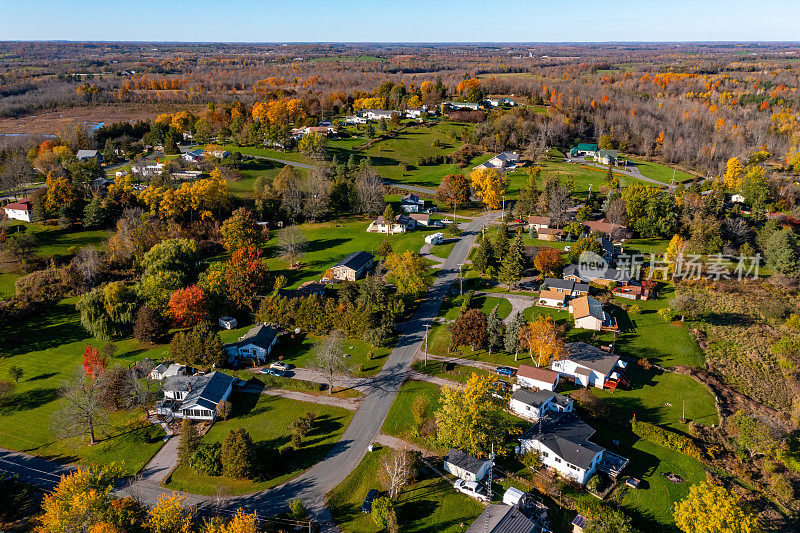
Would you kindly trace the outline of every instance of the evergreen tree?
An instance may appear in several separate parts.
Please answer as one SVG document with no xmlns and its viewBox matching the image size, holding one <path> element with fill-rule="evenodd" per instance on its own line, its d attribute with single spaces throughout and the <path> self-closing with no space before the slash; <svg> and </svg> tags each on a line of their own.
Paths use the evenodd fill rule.
<svg viewBox="0 0 800 533">
<path fill-rule="evenodd" d="M 505 331 L 504 325 L 498 314 L 498 306 L 495 306 L 487 318 L 487 343 L 489 354 L 490 356 L 494 348 L 499 349 L 503 348 Z"/>
<path fill-rule="evenodd" d="M 518 359 L 518 352 L 520 348 L 520 343 L 519 334 L 525 324 L 524 318 L 520 312 L 517 312 L 510 323 L 508 324 L 505 335 L 504 344 L 505 350 L 510 353 L 514 353 L 516 362 Z"/>
<path fill-rule="evenodd" d="M 504 222 L 499 226 L 493 248 L 494 255 L 497 263 L 498 264 L 502 263 L 504 257 L 509 247 L 508 225 Z"/>
<path fill-rule="evenodd" d="M 188 466 L 190 458 L 199 447 L 201 443 L 201 439 L 194 424 L 191 420 L 184 418 L 182 422 L 180 434 L 180 442 L 177 450 L 179 462 Z"/>
<path fill-rule="evenodd" d="M 229 431 L 222 444 L 221 457 L 223 469 L 223 473 L 227 476 L 235 478 L 247 478 L 253 474 L 255 458 L 255 450 L 251 437 L 244 428 L 237 428 Z"/>
<path fill-rule="evenodd" d="M 499 278 L 501 282 L 506 283 L 509 289 L 512 289 L 523 276 L 525 268 L 524 244 L 522 240 L 521 232 L 518 232 L 508 250 L 504 255 Z"/>
<path fill-rule="evenodd" d="M 492 244 L 488 238 L 483 238 L 472 259 L 472 266 L 483 274 L 492 269 L 495 263 Z"/>
</svg>

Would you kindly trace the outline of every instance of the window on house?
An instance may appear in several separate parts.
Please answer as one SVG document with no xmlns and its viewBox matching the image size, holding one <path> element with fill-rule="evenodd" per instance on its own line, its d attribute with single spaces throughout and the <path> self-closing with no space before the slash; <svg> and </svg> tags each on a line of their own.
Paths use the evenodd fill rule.
<svg viewBox="0 0 800 533">
<path fill-rule="evenodd" d="M 545 451 L 544 451 L 540 452 L 540 454 L 541 456 L 547 458 L 545 457 L 549 457 L 549 453 Z"/>
<path fill-rule="evenodd" d="M 579 469 L 575 466 L 571 464 L 567 463 L 568 468 L 575 470 L 577 470 Z"/>
<path fill-rule="evenodd" d="M 560 463 L 563 461 L 558 457 L 556 457 L 554 458 L 555 462 Z"/>
</svg>

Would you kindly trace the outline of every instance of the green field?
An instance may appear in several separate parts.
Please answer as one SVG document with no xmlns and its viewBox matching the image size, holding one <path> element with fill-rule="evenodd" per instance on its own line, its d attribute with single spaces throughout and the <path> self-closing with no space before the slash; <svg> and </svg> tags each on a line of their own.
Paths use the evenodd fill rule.
<svg viewBox="0 0 800 533">
<path fill-rule="evenodd" d="M 657 163 L 644 161 L 631 161 L 639 170 L 642 175 L 648 178 L 657 180 L 663 183 L 669 183 L 674 178 L 676 183 L 682 182 L 688 180 L 694 180 L 698 178 L 696 176 L 669 166 Z"/>
<path fill-rule="evenodd" d="M 9 234 L 19 231 L 24 231 L 35 236 L 37 242 L 34 252 L 35 256 L 41 259 L 45 259 L 53 257 L 62 257 L 70 255 L 85 246 L 93 246 L 98 249 L 111 233 L 106 230 L 61 229 L 56 226 L 52 226 L 35 223 L 19 223 L 9 226 Z"/>
<path fill-rule="evenodd" d="M 216 422 L 203 438 L 203 442 L 222 442 L 231 429 L 244 428 L 250 435 L 257 449 L 256 455 L 258 463 L 265 471 L 254 480 L 235 479 L 225 476 L 214 477 L 197 473 L 187 466 L 178 466 L 166 484 L 167 488 L 206 495 L 251 493 L 276 486 L 294 477 L 322 459 L 339 439 L 352 418 L 352 412 L 338 407 L 302 402 L 279 397 L 246 393 L 234 393 L 231 397 L 234 411 L 228 420 Z M 301 448 L 290 453 L 289 457 L 278 457 L 278 448 L 290 442 L 289 423 L 308 412 L 313 412 L 316 416 L 313 429 L 304 440 Z"/>
<path fill-rule="evenodd" d="M 13 364 L 20 367 L 25 371 L 12 397 L 0 407 L 3 422 L 0 426 L 0 446 L 68 462 L 93 463 L 124 462 L 126 471 L 132 474 L 138 471 L 161 446 L 164 433 L 159 426 L 142 425 L 143 411 L 112 413 L 109 426 L 99 445 L 88 446 L 85 439 L 58 440 L 52 428 L 63 421 L 55 419 L 55 413 L 60 407 L 59 391 L 62 385 L 80 367 L 85 346 L 90 343 L 99 348 L 106 343 L 88 336 L 79 323 L 79 317 L 74 308 L 75 299 L 63 301 L 48 309 L 12 326 L 0 329 L 0 340 L 3 346 L 0 362 L 0 376 L 7 380 L 8 370 Z M 165 346 L 149 350 L 141 350 L 135 340 L 126 340 L 116 343 L 118 350 L 111 365 L 127 365 L 148 356 L 156 359 L 167 351 Z"/>
<path fill-rule="evenodd" d="M 422 437 L 414 437 L 412 433 L 414 423 L 413 418 L 409 415 L 414 399 L 418 396 L 423 396 L 428 402 L 427 414 L 430 418 L 438 407 L 439 393 L 439 388 L 431 383 L 419 381 L 406 381 L 402 386 L 388 413 L 381 430 L 382 433 L 395 436 L 425 445 L 430 446 Z"/>
<path fill-rule="evenodd" d="M 441 478 L 426 467 L 422 467 L 415 482 L 403 489 L 396 503 L 398 521 L 403 531 L 416 532 L 462 532 L 465 528 L 461 527 L 462 523 L 468 526 L 480 515 L 484 508 L 480 503 L 455 491 L 450 482 Z M 368 454 L 355 469 L 335 488 L 328 494 L 327 505 L 331 512 L 337 525 L 344 531 L 355 532 L 376 532 L 381 531 L 375 524 L 370 514 L 361 513 L 361 506 L 368 491 L 374 488 L 380 491 L 383 487 L 377 482 L 381 460 L 390 454 L 390 448 L 382 448 Z"/>
<path fill-rule="evenodd" d="M 16 294 L 15 282 L 22 274 L 10 273 L 0 273 L 0 299 L 12 297 Z"/>
<path fill-rule="evenodd" d="M 290 269 L 287 261 L 279 257 L 279 235 L 281 230 L 271 232 L 271 239 L 265 244 L 265 256 L 269 258 L 268 263 L 271 274 L 277 275 L 284 274 L 289 282 L 289 287 L 297 286 L 306 281 L 319 280 L 324 274 L 326 270 L 351 253 L 362 250 L 375 253 L 384 239 L 388 238 L 395 252 L 410 250 L 418 253 L 424 243 L 424 236 L 437 231 L 436 229 L 415 230 L 407 233 L 388 236 L 382 234 L 365 232 L 371 220 L 362 216 L 348 219 L 314 224 L 303 224 L 301 227 L 308 240 L 308 250 L 300 260 L 302 267 L 296 270 Z"/>
</svg>

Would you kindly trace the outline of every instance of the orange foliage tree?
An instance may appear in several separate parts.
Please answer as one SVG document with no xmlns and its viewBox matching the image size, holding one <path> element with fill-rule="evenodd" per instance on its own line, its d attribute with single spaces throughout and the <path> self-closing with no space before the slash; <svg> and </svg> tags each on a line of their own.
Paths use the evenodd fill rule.
<svg viewBox="0 0 800 533">
<path fill-rule="evenodd" d="M 181 327 L 191 327 L 196 325 L 207 318 L 208 314 L 206 295 L 202 288 L 196 285 L 176 290 L 172 295 L 168 304 L 170 315 L 177 325 Z"/>
<path fill-rule="evenodd" d="M 105 356 L 101 355 L 97 349 L 91 345 L 87 343 L 83 356 L 83 368 L 87 375 L 93 377 L 97 377 L 103 373 L 107 368 L 108 364 L 108 360 Z"/>
</svg>

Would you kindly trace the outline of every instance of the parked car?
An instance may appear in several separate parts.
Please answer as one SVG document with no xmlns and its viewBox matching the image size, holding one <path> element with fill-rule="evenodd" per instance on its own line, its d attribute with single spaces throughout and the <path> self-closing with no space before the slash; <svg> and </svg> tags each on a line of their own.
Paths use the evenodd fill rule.
<svg viewBox="0 0 800 533">
<path fill-rule="evenodd" d="M 431 214 L 437 212 L 438 212 L 438 208 L 434 206 L 427 209 L 427 213 Z"/>
<path fill-rule="evenodd" d="M 372 504 L 374 500 L 378 495 L 378 491 L 375 489 L 370 489 L 367 495 L 362 504 L 361 512 L 366 514 L 371 513 L 372 508 Z"/>
<path fill-rule="evenodd" d="M 514 221 L 518 224 L 524 224 L 527 223 L 523 220 L 518 218 Z"/>
<path fill-rule="evenodd" d="M 446 218 L 440 221 L 442 222 L 440 223 L 445 224 L 450 224 L 453 222 L 449 219 Z"/>
<path fill-rule="evenodd" d="M 488 496 L 483 488 L 477 482 L 471 481 L 467 481 L 459 479 L 454 484 L 454 488 L 458 491 L 469 496 L 485 502 L 488 502 Z"/>
<path fill-rule="evenodd" d="M 570 252 L 571 250 L 571 246 L 565 246 L 564 251 L 566 252 Z"/>
<path fill-rule="evenodd" d="M 269 368 L 279 370 L 284 372 L 290 369 L 290 365 L 286 363 L 279 361 L 275 361 L 275 362 L 270 363 Z"/>
<path fill-rule="evenodd" d="M 262 374 L 281 377 L 285 374 L 284 373 L 283 371 L 265 367 L 260 370 L 261 375 Z"/>
<path fill-rule="evenodd" d="M 503 366 L 501 366 L 496 368 L 496 372 L 498 375 L 511 376 L 511 377 L 516 376 L 517 372 L 517 370 L 511 367 Z"/>
</svg>

